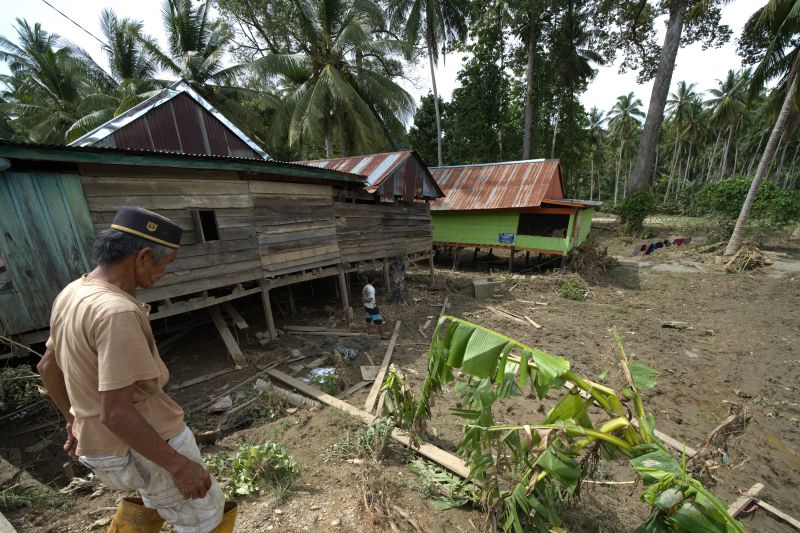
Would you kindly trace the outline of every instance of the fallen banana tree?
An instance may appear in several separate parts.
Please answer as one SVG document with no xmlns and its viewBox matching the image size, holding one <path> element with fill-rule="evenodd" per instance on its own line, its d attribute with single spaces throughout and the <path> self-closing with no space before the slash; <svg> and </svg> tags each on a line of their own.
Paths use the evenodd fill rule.
<svg viewBox="0 0 800 533">
<path fill-rule="evenodd" d="M 489 515 L 490 529 L 517 533 L 559 531 L 564 502 L 576 495 L 582 479 L 603 458 L 625 457 L 646 486 L 641 498 L 653 508 L 650 516 L 636 531 L 641 532 L 744 532 L 741 524 L 728 515 L 726 506 L 686 472 L 685 455 L 679 462 L 654 435 L 654 417 L 645 410 L 640 390 L 653 387 L 658 372 L 643 365 L 629 362 L 618 337 L 619 365 L 628 386 L 619 392 L 575 374 L 564 357 L 550 355 L 486 328 L 451 316 L 442 316 L 438 323 L 430 347 L 428 372 L 416 405 L 396 372 L 391 372 L 383 387 L 398 424 L 408 428 L 414 440 L 423 438 L 434 396 L 455 379 L 454 370 L 459 370 L 467 378 L 454 386 L 460 397 L 459 407 L 451 412 L 466 419 L 465 435 L 457 450 L 468 464 L 471 478 L 480 486 L 480 503 Z M 538 423 L 496 425 L 491 409 L 496 402 L 520 394 L 526 386 L 542 400 L 552 389 L 560 390 L 568 382 L 574 385 Z M 597 405 L 603 412 L 590 418 L 590 406 Z M 633 415 L 624 406 L 631 403 Z"/>
</svg>

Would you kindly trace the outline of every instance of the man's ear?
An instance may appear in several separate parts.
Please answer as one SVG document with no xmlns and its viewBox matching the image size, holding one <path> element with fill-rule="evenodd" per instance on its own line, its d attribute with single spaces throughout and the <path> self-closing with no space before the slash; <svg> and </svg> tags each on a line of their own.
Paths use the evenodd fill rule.
<svg viewBox="0 0 800 533">
<path fill-rule="evenodd" d="M 154 263 L 152 255 L 152 248 L 148 247 L 144 247 L 137 252 L 136 259 L 136 266 L 145 266 L 148 260 Z"/>
</svg>

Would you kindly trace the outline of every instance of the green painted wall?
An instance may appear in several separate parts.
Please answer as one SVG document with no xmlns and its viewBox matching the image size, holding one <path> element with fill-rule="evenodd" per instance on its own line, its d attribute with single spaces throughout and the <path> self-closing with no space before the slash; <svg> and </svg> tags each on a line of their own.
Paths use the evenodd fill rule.
<svg viewBox="0 0 800 533">
<path fill-rule="evenodd" d="M 531 248 L 562 253 L 568 250 L 568 240 L 562 238 L 516 235 L 519 217 L 518 212 L 453 212 L 431 211 L 433 228 L 433 241 L 483 245 L 492 246 L 510 246 L 511 244 L 499 243 L 499 233 L 511 233 L 515 234 L 513 245 L 519 248 Z"/>
<path fill-rule="evenodd" d="M 591 223 L 594 210 L 592 208 L 589 208 L 578 211 L 578 233 L 576 242 L 573 244 L 572 249 L 576 248 L 585 242 L 591 229 Z"/>
</svg>

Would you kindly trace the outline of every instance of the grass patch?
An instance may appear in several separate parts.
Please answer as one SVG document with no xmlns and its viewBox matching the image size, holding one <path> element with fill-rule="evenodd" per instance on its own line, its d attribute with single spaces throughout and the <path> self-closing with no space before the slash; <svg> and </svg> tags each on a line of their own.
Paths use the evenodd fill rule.
<svg viewBox="0 0 800 533">
<path fill-rule="evenodd" d="M 586 297 L 587 291 L 583 284 L 577 280 L 573 279 L 569 279 L 561 283 L 558 294 L 563 298 L 575 301 L 584 301 Z"/>
<path fill-rule="evenodd" d="M 395 426 L 393 420 L 388 417 L 380 417 L 368 426 L 360 428 L 353 434 L 348 434 L 346 438 L 329 446 L 324 453 L 325 459 L 346 460 L 356 458 L 368 458 L 378 462 L 385 454 L 386 449 L 391 439 L 391 433 Z"/>
<path fill-rule="evenodd" d="M 407 464 L 407 468 L 418 477 L 418 482 L 408 485 L 411 489 L 417 492 L 437 510 L 443 510 L 462 506 L 471 503 L 476 503 L 480 501 L 480 493 L 477 487 L 437 465 L 417 457 Z"/>
<path fill-rule="evenodd" d="M 74 508 L 75 504 L 74 500 L 68 498 L 59 493 L 55 490 L 47 486 L 21 487 L 18 483 L 0 491 L 0 511 L 5 512 L 9 512 L 28 507 L 38 508 L 39 507 L 53 508 L 67 510 Z"/>
</svg>

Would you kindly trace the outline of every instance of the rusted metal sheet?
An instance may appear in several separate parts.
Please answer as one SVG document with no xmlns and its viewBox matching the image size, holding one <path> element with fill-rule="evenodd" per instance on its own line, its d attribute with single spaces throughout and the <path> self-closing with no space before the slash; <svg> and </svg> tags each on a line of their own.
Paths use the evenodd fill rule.
<svg viewBox="0 0 800 533">
<path fill-rule="evenodd" d="M 522 208 L 527 207 L 539 207 L 545 198 L 558 199 L 564 198 L 564 191 L 561 175 L 559 160 L 533 160 L 527 161 L 507 162 L 430 168 L 431 172 L 440 188 L 444 191 L 445 196 L 431 203 L 431 210 L 456 210 L 460 211 Z"/>
<path fill-rule="evenodd" d="M 366 179 L 366 188 L 368 192 L 377 193 L 383 201 L 392 201 L 397 197 L 401 197 L 405 201 L 412 201 L 416 199 L 432 199 L 441 197 L 443 194 L 428 170 L 415 153 L 411 151 L 404 151 L 340 158 L 299 161 L 294 163 L 363 175 Z"/>
</svg>

